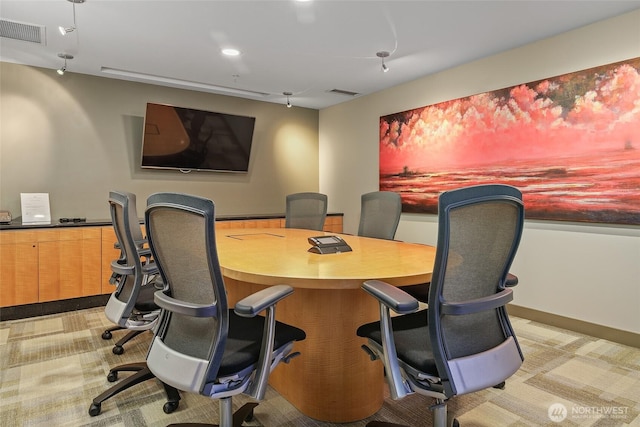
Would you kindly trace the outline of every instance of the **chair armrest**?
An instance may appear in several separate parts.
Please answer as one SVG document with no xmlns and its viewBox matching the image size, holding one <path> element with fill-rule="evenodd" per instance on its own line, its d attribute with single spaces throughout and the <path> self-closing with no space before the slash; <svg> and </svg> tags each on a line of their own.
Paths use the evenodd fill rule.
<svg viewBox="0 0 640 427">
<path fill-rule="evenodd" d="M 121 275 L 125 276 L 128 275 L 133 275 L 136 269 L 132 266 L 127 266 L 120 263 L 119 260 L 115 260 L 111 262 L 111 268 L 112 272 Z"/>
<path fill-rule="evenodd" d="M 193 317 L 215 317 L 217 314 L 217 304 L 199 304 L 191 303 L 175 299 L 165 294 L 165 292 L 161 290 L 154 293 L 154 302 L 161 308 L 172 312 Z"/>
<path fill-rule="evenodd" d="M 151 252 L 149 248 L 140 248 L 139 250 L 138 248 L 138 253 L 140 256 L 144 256 L 148 258 L 151 257 Z"/>
<path fill-rule="evenodd" d="M 441 310 L 443 314 L 450 315 L 462 315 L 471 314 L 483 311 L 494 309 L 505 305 L 509 302 L 513 300 L 513 290 L 509 288 L 489 296 L 461 302 L 443 302 Z"/>
<path fill-rule="evenodd" d="M 134 242 L 136 246 L 138 249 L 142 249 L 148 242 L 147 238 L 143 238 L 142 240 L 135 240 Z M 117 241 L 113 244 L 114 249 L 121 249 L 121 246 L 119 242 Z"/>
<path fill-rule="evenodd" d="M 379 280 L 369 280 L 363 283 L 362 288 L 364 290 L 390 309 L 399 314 L 406 314 L 414 312 L 419 308 L 419 301 L 399 288 Z"/>
<path fill-rule="evenodd" d="M 364 290 L 378 300 L 380 308 L 380 326 L 382 350 L 382 360 L 384 367 L 391 397 L 395 400 L 402 398 L 411 392 L 410 388 L 403 378 L 398 362 L 396 347 L 392 328 L 391 309 L 400 314 L 406 314 L 414 312 L 419 308 L 419 304 L 417 300 L 405 292 L 398 288 L 387 283 L 377 280 L 368 280 L 361 285 Z"/>
<path fill-rule="evenodd" d="M 506 278 L 504 286 L 507 287 L 512 287 L 517 285 L 519 281 L 518 277 L 516 275 L 509 273 L 508 273 Z"/>
<path fill-rule="evenodd" d="M 276 303 L 286 297 L 293 293 L 293 288 L 287 285 L 278 285 L 264 289 L 249 296 L 238 302 L 233 310 L 240 316 L 251 317 L 266 309 L 265 319 L 259 359 L 256 368 L 254 377 L 251 384 L 245 394 L 253 397 L 258 400 L 262 400 L 266 392 L 269 377 L 272 367 L 272 358 L 274 347 L 276 324 Z"/>
<path fill-rule="evenodd" d="M 142 270 L 143 274 L 148 275 L 158 274 L 159 272 L 157 265 L 153 262 L 150 262 L 152 263 L 142 265 Z"/>
<path fill-rule="evenodd" d="M 244 317 L 253 317 L 270 306 L 276 304 L 277 302 L 293 293 L 293 288 L 286 285 L 278 285 L 267 288 L 248 296 L 237 302 L 234 308 L 235 313 Z"/>
<path fill-rule="evenodd" d="M 147 238 L 143 238 L 142 240 L 135 240 L 135 242 L 136 246 L 141 247 L 148 243 L 148 242 Z"/>
</svg>

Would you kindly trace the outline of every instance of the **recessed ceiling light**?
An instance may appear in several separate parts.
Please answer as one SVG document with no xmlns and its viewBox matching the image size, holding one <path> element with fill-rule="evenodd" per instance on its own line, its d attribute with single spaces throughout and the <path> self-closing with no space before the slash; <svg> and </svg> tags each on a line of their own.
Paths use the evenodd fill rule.
<svg viewBox="0 0 640 427">
<path fill-rule="evenodd" d="M 240 55 L 240 51 L 236 49 L 230 48 L 226 48 L 221 50 L 224 55 L 231 56 L 236 56 Z"/>
</svg>

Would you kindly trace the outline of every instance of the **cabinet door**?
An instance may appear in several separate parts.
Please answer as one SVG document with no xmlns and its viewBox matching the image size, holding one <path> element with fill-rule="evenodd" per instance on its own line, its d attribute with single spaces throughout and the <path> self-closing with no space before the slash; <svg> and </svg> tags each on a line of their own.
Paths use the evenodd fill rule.
<svg viewBox="0 0 640 427">
<path fill-rule="evenodd" d="M 4 307 L 38 302 L 38 245 L 35 243 L 8 243 L 6 244 L 0 244 L 0 307 Z"/>
<path fill-rule="evenodd" d="M 90 228 L 80 227 L 74 230 L 64 230 L 48 233 L 44 231 L 39 235 L 39 298 L 41 302 L 101 294 L 101 228 Z"/>
</svg>

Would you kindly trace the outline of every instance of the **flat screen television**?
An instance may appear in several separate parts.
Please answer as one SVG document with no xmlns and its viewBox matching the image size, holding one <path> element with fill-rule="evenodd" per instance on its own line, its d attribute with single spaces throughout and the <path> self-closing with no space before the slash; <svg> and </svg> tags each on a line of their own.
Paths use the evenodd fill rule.
<svg viewBox="0 0 640 427">
<path fill-rule="evenodd" d="M 146 109 L 142 147 L 142 168 L 206 171 L 248 173 L 248 170 L 255 122 L 255 118 L 152 103 L 147 103 Z"/>
</svg>

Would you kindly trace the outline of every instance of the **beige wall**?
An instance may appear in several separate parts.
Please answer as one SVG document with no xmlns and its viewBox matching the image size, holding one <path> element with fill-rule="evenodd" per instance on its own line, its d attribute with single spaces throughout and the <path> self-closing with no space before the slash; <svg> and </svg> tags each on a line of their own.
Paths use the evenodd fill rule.
<svg viewBox="0 0 640 427">
<path fill-rule="evenodd" d="M 20 192 L 49 192 L 52 218 L 68 217 L 109 218 L 107 199 L 109 190 L 116 189 L 131 191 L 138 195 L 138 211 L 143 212 L 146 197 L 151 193 L 162 191 L 186 192 L 212 198 L 216 203 L 219 214 L 274 213 L 284 212 L 285 194 L 301 191 L 318 191 L 318 111 L 304 108 L 287 108 L 283 105 L 77 74 L 70 72 L 61 77 L 51 70 L 0 62 L 0 209 L 9 209 L 15 217 L 20 215 Z M 256 121 L 249 174 L 239 174 L 145 170 L 139 168 L 143 123 L 146 101 L 256 117 Z"/>
<path fill-rule="evenodd" d="M 320 190 L 329 195 L 330 209 L 345 213 L 345 232 L 356 232 L 359 215 L 360 194 L 378 189 L 378 122 L 380 116 L 492 90 L 640 56 L 640 10 L 533 44 L 471 63 L 323 110 L 320 114 Z M 515 304 L 533 309 L 640 334 L 640 228 L 582 224 L 527 221 L 521 247 L 512 271 L 518 275 L 521 283 L 516 290 Z M 403 215 L 396 237 L 401 240 L 435 244 L 437 231 L 436 217 L 427 215 Z"/>
<path fill-rule="evenodd" d="M 106 195 L 113 187 L 138 193 L 140 210 L 147 195 L 157 191 L 182 191 L 213 198 L 222 214 L 283 212 L 286 193 L 318 189 L 329 195 L 329 211 L 345 212 L 345 232 L 357 232 L 360 194 L 378 189 L 378 119 L 382 115 L 640 56 L 640 11 L 626 15 L 475 62 L 321 111 L 309 110 L 234 98 L 66 73 L 61 79 L 53 71 L 2 63 L 0 69 L 0 208 L 19 213 L 19 192 L 50 192 L 53 217 L 72 216 L 107 218 Z M 640 228 L 537 221 L 527 221 L 522 244 L 513 269 L 522 281 L 516 290 L 517 305 L 640 334 Z M 138 167 L 144 105 L 148 101 L 257 116 L 251 171 L 248 175 L 206 174 L 181 175 L 177 172 L 143 171 Z M 428 215 L 403 215 L 396 238 L 434 244 L 436 239 L 436 217 Z"/>
</svg>

